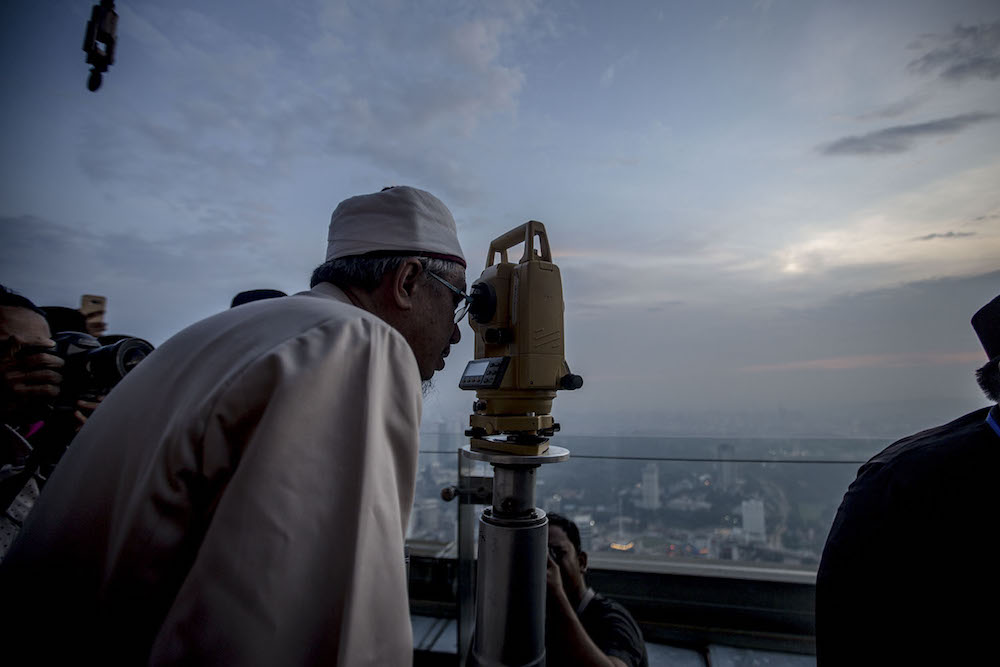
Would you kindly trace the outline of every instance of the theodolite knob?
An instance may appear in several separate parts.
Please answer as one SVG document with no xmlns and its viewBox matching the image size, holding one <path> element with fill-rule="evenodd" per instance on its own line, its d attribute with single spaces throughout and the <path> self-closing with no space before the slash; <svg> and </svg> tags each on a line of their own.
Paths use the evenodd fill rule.
<svg viewBox="0 0 1000 667">
<path fill-rule="evenodd" d="M 570 373 L 561 377 L 559 384 L 561 389 L 570 390 L 580 389 L 583 385 L 583 380 L 582 376 Z"/>
</svg>

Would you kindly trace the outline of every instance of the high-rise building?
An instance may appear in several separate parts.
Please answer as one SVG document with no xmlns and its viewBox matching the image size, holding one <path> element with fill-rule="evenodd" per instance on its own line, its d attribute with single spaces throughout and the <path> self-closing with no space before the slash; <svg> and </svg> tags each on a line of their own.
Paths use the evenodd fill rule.
<svg viewBox="0 0 1000 667">
<path fill-rule="evenodd" d="M 408 528 L 407 538 L 436 540 L 441 531 L 443 513 L 440 506 L 440 500 L 436 498 L 421 498 L 414 503 Z"/>
<path fill-rule="evenodd" d="M 718 457 L 720 461 L 720 481 L 722 490 L 727 491 L 731 490 L 737 482 L 737 463 L 733 460 L 735 457 L 735 449 L 734 445 L 727 443 L 723 443 L 718 446 Z"/>
<path fill-rule="evenodd" d="M 642 472 L 641 497 L 639 504 L 641 508 L 649 510 L 657 510 L 661 508 L 658 478 L 658 466 L 655 462 L 651 462 L 643 467 Z"/>
<path fill-rule="evenodd" d="M 765 526 L 765 511 L 763 501 L 758 499 L 742 500 L 742 524 L 744 533 L 750 541 L 757 542 L 764 542 L 766 537 Z"/>
<path fill-rule="evenodd" d="M 592 551 L 593 547 L 593 532 L 594 521 L 591 514 L 580 514 L 573 517 L 573 521 L 577 526 L 580 533 L 581 549 L 584 551 Z"/>
</svg>

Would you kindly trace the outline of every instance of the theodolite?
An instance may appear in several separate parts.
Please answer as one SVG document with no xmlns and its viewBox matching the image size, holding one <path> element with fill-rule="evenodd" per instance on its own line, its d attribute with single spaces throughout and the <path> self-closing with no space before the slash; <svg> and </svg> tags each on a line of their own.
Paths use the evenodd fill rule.
<svg viewBox="0 0 1000 667">
<path fill-rule="evenodd" d="M 492 505 L 483 510 L 479 524 L 475 633 L 469 663 L 481 666 L 535 666 L 545 664 L 544 624 L 547 552 L 547 520 L 543 511 L 535 506 L 535 473 L 538 465 L 568 460 L 569 450 L 549 445 L 549 438 L 560 429 L 550 412 L 557 390 L 581 388 L 583 379 L 571 373 L 564 357 L 563 297 L 560 273 L 552 258 L 544 225 L 531 220 L 492 241 L 484 272 L 471 288 L 470 323 L 476 335 L 474 360 L 468 363 L 459 387 L 477 391 L 468 432 L 470 443 L 462 449 L 463 457 L 488 462 L 494 467 Z M 524 242 L 524 254 L 516 264 L 509 261 L 508 250 Z"/>
</svg>

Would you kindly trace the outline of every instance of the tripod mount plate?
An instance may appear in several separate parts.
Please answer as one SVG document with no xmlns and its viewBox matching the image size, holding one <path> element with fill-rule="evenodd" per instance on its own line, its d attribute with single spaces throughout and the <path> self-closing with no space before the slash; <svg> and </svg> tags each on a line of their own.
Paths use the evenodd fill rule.
<svg viewBox="0 0 1000 667">
<path fill-rule="evenodd" d="M 464 445 L 461 450 L 462 456 L 469 459 L 488 462 L 492 464 L 507 465 L 520 465 L 535 466 L 540 464 L 561 462 L 569 459 L 570 453 L 568 449 L 556 446 L 550 446 L 542 453 L 531 455 L 523 455 L 507 452 L 490 450 Z"/>
</svg>

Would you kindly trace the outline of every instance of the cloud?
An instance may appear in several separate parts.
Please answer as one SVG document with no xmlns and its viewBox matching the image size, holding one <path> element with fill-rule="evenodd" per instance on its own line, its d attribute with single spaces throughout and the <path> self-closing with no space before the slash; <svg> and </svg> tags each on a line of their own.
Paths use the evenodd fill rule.
<svg viewBox="0 0 1000 667">
<path fill-rule="evenodd" d="M 928 367 L 964 366 L 971 370 L 984 361 L 984 354 L 968 322 L 971 314 L 996 295 L 1000 271 L 965 276 L 907 282 L 880 289 L 846 293 L 802 307 L 785 308 L 770 316 L 766 331 L 773 339 L 773 345 L 747 357 L 738 370 L 748 373 L 807 371 L 848 371 L 868 369 L 906 369 Z"/>
<path fill-rule="evenodd" d="M 767 14 L 772 8 L 774 4 L 774 0 L 754 0 L 753 5 L 753 10 L 763 14 Z"/>
<path fill-rule="evenodd" d="M 740 372 L 830 371 L 850 370 L 861 369 L 912 368 L 946 365 L 971 365 L 981 361 L 982 353 L 974 352 L 949 352 L 926 354 L 887 354 L 855 355 L 746 366 L 739 368 Z"/>
<path fill-rule="evenodd" d="M 928 94 L 921 93 L 917 94 L 909 95 L 902 99 L 895 102 L 884 105 L 869 112 L 855 116 L 859 120 L 866 120 L 890 118 L 895 118 L 903 115 L 911 111 L 926 102 L 928 98 Z"/>
<path fill-rule="evenodd" d="M 377 0 L 363 5 L 323 3 L 318 18 L 310 2 L 292 3 L 283 20 L 262 33 L 234 26 L 217 8 L 171 9 L 148 5 L 122 9 L 122 23 L 131 26 L 120 47 L 144 65 L 143 79 L 131 86 L 130 96 L 113 105 L 117 112 L 84 120 L 78 162 L 95 183 L 128 183 L 134 190 L 153 195 L 163 183 L 213 202 L 252 189 L 270 189 L 305 159 L 329 166 L 350 161 L 395 181 L 417 181 L 460 203 L 476 196 L 475 176 L 465 167 L 476 148 L 473 133 L 484 124 L 516 114 L 526 74 L 512 62 L 517 47 L 536 34 L 530 20 L 538 13 L 534 2 L 512 1 L 475 7 L 450 6 L 429 10 Z"/>
<path fill-rule="evenodd" d="M 225 308 L 234 294 L 250 288 L 271 287 L 294 293 L 307 284 L 307 269 L 290 277 L 286 262 L 272 256 L 280 242 L 262 241 L 263 249 L 254 245 L 265 237 L 247 232 L 231 233 L 232 222 L 213 223 L 194 233 L 172 235 L 164 239 L 151 240 L 132 233 L 100 233 L 81 226 L 71 226 L 32 216 L 0 217 L 0 266 L 4 267 L 3 283 L 41 304 L 75 306 L 82 292 L 109 296 L 109 323 L 117 330 L 138 335 L 157 344 L 187 324 Z"/>
<path fill-rule="evenodd" d="M 917 42 L 915 48 L 929 48 L 925 45 L 927 41 L 936 44 L 908 65 L 910 69 L 921 74 L 937 73 L 941 78 L 959 83 L 971 79 L 983 79 L 992 80 L 1000 78 L 1000 21 L 989 24 L 981 24 L 967 27 L 958 24 L 949 35 L 927 35 Z"/>
<path fill-rule="evenodd" d="M 995 113 L 975 112 L 914 124 L 893 126 L 862 135 L 843 137 L 820 147 L 820 152 L 826 155 L 872 155 L 901 153 L 911 149 L 917 141 L 930 137 L 947 136 L 956 134 L 971 126 L 1000 118 L 1000 114 Z"/>
<path fill-rule="evenodd" d="M 600 83 L 602 87 L 606 87 L 612 84 L 615 77 L 616 68 L 614 64 L 607 67 L 604 71 L 600 79 Z"/>
<path fill-rule="evenodd" d="M 970 315 L 996 295 L 1000 272 L 996 271 L 962 277 L 898 282 L 884 289 L 855 291 L 845 284 L 833 297 L 816 290 L 797 305 L 778 304 L 772 289 L 740 290 L 736 284 L 724 301 L 705 302 L 689 289 L 661 291 L 661 300 L 631 301 L 624 307 L 608 300 L 605 310 L 591 314 L 569 301 L 566 308 L 567 359 L 573 369 L 586 378 L 585 391 L 569 399 L 599 420 L 623 405 L 661 415 L 665 405 L 674 411 L 724 404 L 733 411 L 782 408 L 828 411 L 850 417 L 846 404 L 923 397 L 952 397 L 965 402 L 955 410 L 976 408 L 981 398 L 971 373 L 986 359 L 969 322 Z M 582 271 L 563 271 L 565 290 L 576 292 Z M 620 291 L 622 301 L 635 295 Z M 676 294 L 681 302 L 667 301 Z M 656 287 L 677 287 L 669 282 Z"/>
<path fill-rule="evenodd" d="M 637 49 L 633 49 L 621 55 L 605 68 L 601 75 L 599 82 L 600 86 L 605 88 L 611 86 L 615 81 L 618 74 L 623 68 L 623 67 L 632 63 L 638 58 L 639 53 Z"/>
<path fill-rule="evenodd" d="M 747 278 L 760 276 L 801 293 L 812 290 L 828 293 L 830 289 L 865 289 L 933 276 L 964 275 L 996 267 L 1000 251 L 1000 226 L 988 217 L 995 214 L 996 184 L 1000 178 L 1000 161 L 988 165 L 950 173 L 939 179 L 915 182 L 905 189 L 869 200 L 860 205 L 820 214 L 783 235 L 778 235 L 759 253 L 747 257 Z M 975 237 L 961 236 L 973 233 Z"/>
<path fill-rule="evenodd" d="M 927 241 L 937 239 L 951 239 L 975 236 L 976 232 L 961 232 L 950 231 L 943 233 L 933 233 L 914 238 L 915 241 Z"/>
<path fill-rule="evenodd" d="M 839 293 L 889 286 L 933 276 L 958 276 L 993 269 L 1000 254 L 1000 232 L 994 221 L 974 221 L 977 217 L 994 215 L 993 201 L 1000 172 L 1000 162 L 947 175 L 942 179 L 914 183 L 907 189 L 850 206 L 805 214 L 805 224 L 799 209 L 762 208 L 760 213 L 742 210 L 743 216 L 768 220 L 774 233 L 752 233 L 749 225 L 735 231 L 707 221 L 736 217 L 734 213 L 721 208 L 700 219 L 685 211 L 672 211 L 666 205 L 659 215 L 645 216 L 659 232 L 633 238 L 614 226 L 604 229 L 581 227 L 568 237 L 552 228 L 554 257 L 564 274 L 565 298 L 579 312 L 601 316 L 618 311 L 626 317 L 639 308 L 663 302 L 709 303 L 727 308 L 766 303 L 796 306 Z"/>
</svg>

